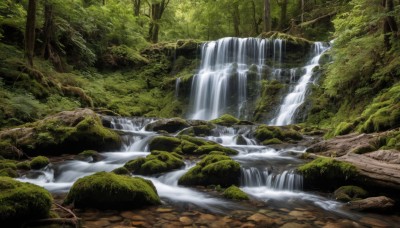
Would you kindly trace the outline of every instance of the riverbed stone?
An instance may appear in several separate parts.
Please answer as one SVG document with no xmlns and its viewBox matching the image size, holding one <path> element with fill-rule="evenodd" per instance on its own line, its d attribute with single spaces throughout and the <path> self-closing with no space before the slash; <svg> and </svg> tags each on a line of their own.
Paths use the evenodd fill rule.
<svg viewBox="0 0 400 228">
<path fill-rule="evenodd" d="M 385 196 L 379 196 L 377 197 L 371 197 L 364 199 L 352 201 L 347 204 L 346 207 L 352 210 L 361 211 L 366 211 L 383 212 L 388 211 L 394 207 L 395 203 L 395 201 Z"/>
<path fill-rule="evenodd" d="M 148 131 L 165 131 L 168 133 L 175 133 L 180 130 L 181 130 L 190 126 L 187 121 L 181 118 L 173 118 L 169 119 L 160 119 L 147 125 L 146 125 L 145 129 Z"/>
<path fill-rule="evenodd" d="M 192 224 L 193 222 L 194 221 L 190 218 L 186 216 L 182 216 L 184 217 L 180 217 L 179 220 L 182 224 L 182 225 L 187 226 Z"/>
</svg>

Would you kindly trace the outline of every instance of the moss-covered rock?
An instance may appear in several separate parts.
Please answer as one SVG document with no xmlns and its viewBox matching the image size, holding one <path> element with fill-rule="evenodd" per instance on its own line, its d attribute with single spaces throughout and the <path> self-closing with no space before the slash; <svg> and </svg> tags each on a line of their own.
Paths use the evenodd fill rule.
<svg viewBox="0 0 400 228">
<path fill-rule="evenodd" d="M 0 156 L 7 159 L 20 159 L 23 155 L 23 154 L 18 148 L 11 144 L 8 140 L 3 140 L 5 141 L 0 141 Z"/>
<path fill-rule="evenodd" d="M 240 120 L 228 114 L 224 114 L 218 118 L 210 121 L 210 122 L 218 125 L 227 126 L 231 126 L 239 123 L 240 121 Z"/>
<path fill-rule="evenodd" d="M 149 131 L 165 131 L 169 133 L 174 133 L 190 126 L 187 122 L 186 120 L 179 118 L 172 118 L 170 119 L 161 119 L 147 125 L 146 126 L 146 130 Z"/>
<path fill-rule="evenodd" d="M 95 174 L 78 179 L 73 185 L 64 202 L 64 204 L 72 204 L 77 208 L 89 208 L 112 209 L 125 209 L 136 208 L 151 205 L 157 205 L 161 203 L 156 190 L 151 181 L 143 179 L 143 178 L 118 175 L 113 173 L 100 172 Z"/>
<path fill-rule="evenodd" d="M 119 175 L 129 175 L 130 173 L 130 171 L 125 167 L 121 167 L 114 169 L 112 172 Z"/>
<path fill-rule="evenodd" d="M 149 143 L 149 150 L 152 151 L 154 150 L 163 151 L 173 152 L 177 150 L 177 149 L 181 144 L 181 140 L 177 138 L 173 137 L 163 136 L 156 136 L 158 137 L 154 137 Z"/>
<path fill-rule="evenodd" d="M 99 117 L 91 109 L 78 109 L 74 111 L 65 111 L 36 122 L 28 124 L 21 128 L 11 129 L 0 132 L 0 138 L 7 139 L 13 142 L 13 145 L 16 146 L 28 155 L 48 154 L 77 153 L 89 149 L 101 151 L 111 150 L 120 148 L 121 140 L 118 134 L 103 126 Z"/>
<path fill-rule="evenodd" d="M 46 167 L 50 162 L 48 158 L 44 156 L 38 156 L 31 160 L 30 165 L 31 169 L 40 169 Z"/>
<path fill-rule="evenodd" d="M 51 194 L 43 188 L 29 183 L 23 183 L 12 179 L 7 177 L 0 177 L 0 222 L 16 222 L 18 223 L 32 219 L 37 219 L 44 218 L 48 217 L 51 206 L 53 200 Z"/>
<path fill-rule="evenodd" d="M 239 188 L 233 185 L 232 185 L 223 192 L 223 196 L 228 199 L 239 200 L 249 200 L 249 198 L 247 194 L 245 193 Z"/>
<path fill-rule="evenodd" d="M 6 177 L 10 177 L 14 178 L 19 176 L 17 170 L 16 162 L 12 160 L 0 160 L 0 176 Z"/>
<path fill-rule="evenodd" d="M 366 198 L 368 195 L 367 191 L 366 191 L 360 187 L 356 186 L 348 185 L 350 186 L 343 186 L 334 191 L 334 195 L 335 199 L 344 202 L 348 202 L 353 200 L 357 200 Z"/>
<path fill-rule="evenodd" d="M 298 132 L 292 129 L 283 128 L 274 126 L 260 125 L 259 125 L 254 132 L 254 135 L 257 140 L 261 142 L 272 139 L 278 139 L 282 141 L 300 140 L 304 137 Z"/>
<path fill-rule="evenodd" d="M 208 154 L 213 151 L 218 151 L 226 153 L 224 154 L 233 155 L 237 155 L 238 153 L 239 152 L 235 150 L 227 147 L 222 146 L 218 144 L 213 144 L 215 145 L 204 145 L 199 147 L 195 150 L 193 154 L 199 155 Z"/>
<path fill-rule="evenodd" d="M 30 161 L 21 161 L 23 162 L 18 162 L 16 165 L 16 166 L 18 170 L 31 170 L 31 168 Z"/>
<path fill-rule="evenodd" d="M 182 157 L 175 153 L 171 153 L 162 151 L 152 151 L 150 155 L 145 158 L 140 158 L 130 161 L 123 166 L 131 172 L 135 174 L 139 174 L 150 175 L 169 171 L 183 167 L 186 164 L 182 161 Z"/>
<path fill-rule="evenodd" d="M 208 124 L 199 125 L 195 126 L 192 126 L 184 130 L 179 133 L 181 135 L 201 136 L 204 136 L 212 134 L 212 131 L 215 127 L 216 126 L 210 123 Z"/>
<path fill-rule="evenodd" d="M 226 187 L 232 185 L 236 185 L 239 183 L 240 175 L 240 166 L 238 162 L 232 160 L 229 156 L 218 154 L 211 155 L 207 155 L 184 175 L 179 179 L 178 183 L 182 185 L 201 185 L 205 186 L 210 185 L 220 185 Z"/>
<path fill-rule="evenodd" d="M 104 158 L 101 154 L 94 150 L 85 150 L 74 157 L 74 159 L 84 161 L 86 161 L 90 159 L 95 162 L 98 161 L 102 160 Z"/>
<path fill-rule="evenodd" d="M 268 139 L 263 141 L 262 144 L 265 145 L 281 144 L 283 143 L 282 141 L 276 138 L 271 138 L 273 139 Z"/>
<path fill-rule="evenodd" d="M 323 157 L 320 157 L 308 163 L 301 166 L 296 169 L 303 175 L 304 179 L 304 184 L 305 188 L 336 188 L 344 185 L 347 183 L 351 183 L 358 176 L 358 172 L 357 168 L 349 163 L 335 160 L 335 159 Z"/>
</svg>

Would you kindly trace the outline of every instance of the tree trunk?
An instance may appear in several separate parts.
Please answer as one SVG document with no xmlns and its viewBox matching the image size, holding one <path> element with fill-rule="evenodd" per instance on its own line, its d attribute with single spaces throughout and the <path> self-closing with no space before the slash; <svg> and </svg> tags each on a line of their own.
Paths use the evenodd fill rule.
<svg viewBox="0 0 400 228">
<path fill-rule="evenodd" d="M 394 16 L 391 15 L 392 12 L 394 12 L 394 4 L 393 0 L 383 0 L 382 3 L 383 7 L 385 7 L 385 11 L 387 15 L 388 14 L 384 19 L 383 31 L 384 35 L 384 42 L 387 49 L 388 51 L 391 47 L 391 43 L 390 40 L 393 35 L 396 34 L 397 34 L 398 30 L 397 24 Z"/>
<path fill-rule="evenodd" d="M 263 32 L 267 32 L 271 31 L 271 21 L 270 4 L 270 0 L 264 0 L 264 18 L 263 22 L 264 20 Z"/>
<path fill-rule="evenodd" d="M 28 7 L 26 24 L 25 39 L 25 57 L 27 61 L 27 62 L 32 68 L 33 64 L 34 47 L 35 43 L 35 30 L 36 16 L 36 12 L 37 0 L 29 0 Z"/>
<path fill-rule="evenodd" d="M 170 1 L 171 0 L 162 0 L 161 2 L 157 3 L 152 3 L 151 6 L 150 22 L 149 31 L 149 40 L 153 43 L 157 43 L 158 41 L 159 32 L 160 28 L 160 20 L 162 16 L 163 13 L 168 5 Z"/>
<path fill-rule="evenodd" d="M 281 10 L 280 13 L 280 17 L 279 26 L 280 30 L 283 30 L 286 24 L 287 10 L 287 8 L 288 0 L 282 0 L 279 4 Z"/>
<path fill-rule="evenodd" d="M 133 4 L 133 6 L 134 16 L 138 17 L 140 15 L 141 1 L 142 0 L 132 0 Z"/>
<path fill-rule="evenodd" d="M 254 34 L 252 35 L 257 35 L 259 34 L 258 25 L 256 17 L 256 9 L 255 0 L 253 0 L 251 1 L 252 7 L 252 12 L 253 28 L 253 32 Z"/>
<path fill-rule="evenodd" d="M 239 7 L 239 3 L 237 2 L 235 2 L 231 5 L 233 6 L 232 11 L 232 15 L 234 31 L 236 37 L 239 37 L 240 35 L 240 27 L 239 29 L 240 23 Z"/>
</svg>

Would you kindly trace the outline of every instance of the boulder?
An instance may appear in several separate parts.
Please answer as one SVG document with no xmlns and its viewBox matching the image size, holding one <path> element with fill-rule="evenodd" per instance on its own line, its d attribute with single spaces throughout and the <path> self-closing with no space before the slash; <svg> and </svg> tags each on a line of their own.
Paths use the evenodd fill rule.
<svg viewBox="0 0 400 228">
<path fill-rule="evenodd" d="M 186 164 L 182 160 L 181 156 L 175 153 L 171 153 L 162 151 L 154 151 L 145 158 L 140 158 L 127 162 L 124 167 L 134 174 L 152 175 L 153 174 L 165 172 L 181 168 Z"/>
<path fill-rule="evenodd" d="M 280 142 L 276 140 L 277 139 L 281 141 L 287 141 L 296 140 L 294 141 L 300 140 L 303 138 L 301 134 L 294 130 L 275 126 L 259 125 L 254 132 L 254 137 L 265 145 L 268 145 L 268 143 L 274 142 L 274 141 L 267 141 L 275 139 L 275 141 L 276 142 Z"/>
<path fill-rule="evenodd" d="M 227 126 L 231 126 L 239 123 L 240 121 L 240 120 L 228 114 L 224 114 L 218 118 L 210 121 L 210 122 L 218 125 Z"/>
<path fill-rule="evenodd" d="M 17 170 L 16 162 L 12 160 L 0 160 L 0 177 L 10 177 L 14 178 L 19 176 Z"/>
<path fill-rule="evenodd" d="M 104 127 L 96 113 L 89 109 L 78 109 L 74 111 L 64 111 L 54 115 L 46 117 L 45 119 L 32 123 L 24 125 L 23 127 L 5 130 L 0 133 L 0 141 L 8 140 L 12 141 L 14 146 L 21 150 L 29 156 L 48 154 L 56 155 L 64 153 L 78 153 L 84 150 L 91 149 L 101 151 L 107 151 L 121 148 L 121 140 L 119 135 L 113 131 Z"/>
<path fill-rule="evenodd" d="M 34 158 L 33 158 L 31 162 L 30 161 L 30 165 L 31 169 L 35 169 L 36 170 L 41 169 L 47 166 L 50 162 L 48 158 L 44 156 L 39 156 Z"/>
<path fill-rule="evenodd" d="M 145 129 L 148 131 L 165 131 L 169 133 L 174 133 L 184 129 L 190 126 L 187 122 L 186 120 L 179 118 L 172 118 L 170 119 L 161 119 L 147 125 Z"/>
<path fill-rule="evenodd" d="M 343 202 L 347 202 L 355 200 L 363 199 L 363 198 L 367 197 L 368 193 L 363 189 L 362 188 L 357 186 L 353 186 L 349 185 L 350 186 L 343 186 L 334 191 L 334 195 L 335 199 Z"/>
<path fill-rule="evenodd" d="M 112 209 L 128 209 L 141 207 L 151 205 L 156 205 L 160 204 L 160 200 L 156 190 L 151 181 L 141 178 L 118 175 L 113 173 L 100 172 L 92 175 L 81 178 L 76 181 L 70 190 L 64 202 L 66 205 L 72 204 L 77 208 L 89 208 Z"/>
<path fill-rule="evenodd" d="M 151 151 L 155 150 L 172 152 L 177 151 L 181 144 L 181 140 L 177 138 L 173 137 L 165 136 L 155 136 L 149 143 L 149 150 Z"/>
<path fill-rule="evenodd" d="M 370 197 L 365 199 L 357 200 L 349 202 L 346 206 L 349 209 L 359 211 L 383 212 L 388 211 L 393 208 L 395 204 L 394 200 L 384 196 L 380 196 L 376 197 Z"/>
<path fill-rule="evenodd" d="M 31 219 L 35 219 L 48 218 L 53 199 L 51 195 L 48 191 L 41 187 L 37 186 L 33 184 L 20 182 L 8 177 L 0 177 L 0 220 L 4 226 L 4 222 L 14 222 L 19 223 L 23 221 L 27 221 Z"/>
<path fill-rule="evenodd" d="M 239 188 L 233 185 L 232 185 L 223 192 L 223 196 L 228 199 L 239 200 L 248 200 L 249 198 L 247 194 L 245 193 Z"/>
<path fill-rule="evenodd" d="M 178 180 L 178 184 L 185 185 L 201 185 L 205 186 L 210 185 L 220 185 L 224 187 L 235 185 L 239 185 L 240 173 L 240 167 L 239 163 L 233 160 L 228 156 L 220 154 L 211 154 L 206 156 Z"/>
</svg>

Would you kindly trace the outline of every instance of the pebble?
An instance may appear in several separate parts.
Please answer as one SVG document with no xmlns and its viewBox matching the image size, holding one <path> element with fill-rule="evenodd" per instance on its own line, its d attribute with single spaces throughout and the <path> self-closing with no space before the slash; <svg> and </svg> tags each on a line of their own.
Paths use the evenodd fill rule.
<svg viewBox="0 0 400 228">
<path fill-rule="evenodd" d="M 193 223 L 193 220 L 190 218 L 186 216 L 182 217 L 180 217 L 179 220 L 182 224 L 183 225 L 185 226 L 190 225 Z"/>
</svg>

